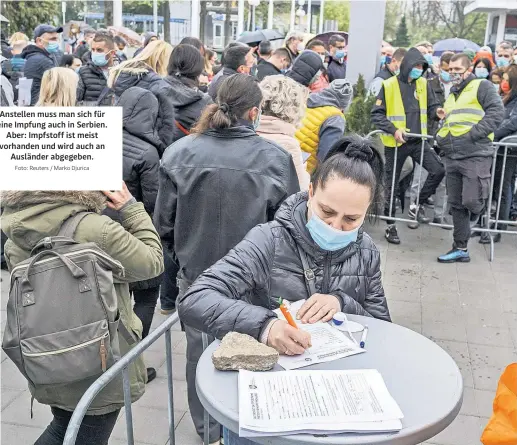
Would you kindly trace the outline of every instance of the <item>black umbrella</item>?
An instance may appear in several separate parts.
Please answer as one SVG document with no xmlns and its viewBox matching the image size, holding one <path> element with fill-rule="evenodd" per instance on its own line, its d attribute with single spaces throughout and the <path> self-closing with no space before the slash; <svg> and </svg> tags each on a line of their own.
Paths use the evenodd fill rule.
<svg viewBox="0 0 517 445">
<path fill-rule="evenodd" d="M 320 34 L 317 35 L 308 42 L 307 43 L 308 45 L 311 41 L 315 40 L 319 40 L 323 42 L 327 47 L 331 36 L 336 35 L 340 35 L 345 38 L 345 41 L 347 45 L 348 43 L 348 34 L 347 32 L 337 31 L 329 31 L 331 32 L 327 32 Z"/>
<path fill-rule="evenodd" d="M 265 30 L 260 30 L 248 32 L 244 32 L 236 41 L 242 43 L 251 44 L 255 43 L 257 44 L 265 40 L 276 40 L 283 39 L 284 35 L 278 31 L 274 29 L 263 29 Z"/>
</svg>

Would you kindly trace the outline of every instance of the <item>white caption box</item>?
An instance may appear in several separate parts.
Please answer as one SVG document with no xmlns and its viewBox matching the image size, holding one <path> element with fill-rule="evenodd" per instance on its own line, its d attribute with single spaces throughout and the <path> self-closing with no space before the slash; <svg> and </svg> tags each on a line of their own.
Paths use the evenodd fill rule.
<svg viewBox="0 0 517 445">
<path fill-rule="evenodd" d="M 120 190 L 122 185 L 122 149 L 123 145 L 122 128 L 122 107 L 0 107 L 0 190 Z"/>
</svg>

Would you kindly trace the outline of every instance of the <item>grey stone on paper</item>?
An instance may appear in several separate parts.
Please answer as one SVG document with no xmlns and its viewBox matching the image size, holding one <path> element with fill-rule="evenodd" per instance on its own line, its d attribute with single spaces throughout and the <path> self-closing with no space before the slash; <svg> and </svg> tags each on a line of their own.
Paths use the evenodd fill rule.
<svg viewBox="0 0 517 445">
<path fill-rule="evenodd" d="M 223 339 L 220 345 L 214 352 L 212 356 L 212 361 L 215 368 L 222 371 L 229 370 L 237 370 L 242 369 L 252 371 L 267 371 L 273 368 L 277 362 L 280 354 L 274 349 L 259 342 L 249 335 L 233 332 L 229 332 Z"/>
</svg>

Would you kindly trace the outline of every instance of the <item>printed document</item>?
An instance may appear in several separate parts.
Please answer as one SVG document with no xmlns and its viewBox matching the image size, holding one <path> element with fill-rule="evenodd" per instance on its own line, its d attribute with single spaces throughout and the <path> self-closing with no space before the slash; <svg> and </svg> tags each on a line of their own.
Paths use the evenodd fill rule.
<svg viewBox="0 0 517 445">
<path fill-rule="evenodd" d="M 297 323 L 298 327 L 310 333 L 312 346 L 300 355 L 294 356 L 280 355 L 278 364 L 287 370 L 295 369 L 315 364 L 339 359 L 357 354 L 363 353 L 366 351 L 355 344 L 342 332 L 327 323 L 320 322 L 312 324 L 305 324 Z"/>
<path fill-rule="evenodd" d="M 378 370 L 326 370 L 273 372 L 264 373 L 239 370 L 239 436 L 244 437 L 282 435 L 306 433 L 381 432 L 399 431 L 402 427 L 401 421 L 403 414 L 395 401 L 391 396 Z"/>
</svg>

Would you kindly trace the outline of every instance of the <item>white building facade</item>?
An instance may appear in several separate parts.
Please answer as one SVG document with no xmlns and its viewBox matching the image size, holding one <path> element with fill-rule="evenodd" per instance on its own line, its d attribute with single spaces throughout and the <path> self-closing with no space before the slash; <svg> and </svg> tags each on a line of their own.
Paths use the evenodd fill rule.
<svg viewBox="0 0 517 445">
<path fill-rule="evenodd" d="M 514 45 L 517 44 L 517 0 L 476 0 L 467 5 L 465 13 L 478 12 L 483 12 L 488 13 L 488 17 L 485 36 L 485 45 L 491 44 L 496 45 L 503 40 L 510 40 Z"/>
</svg>

